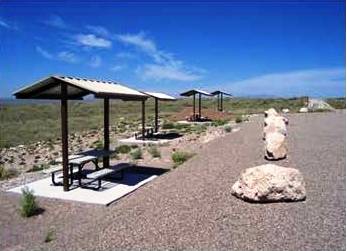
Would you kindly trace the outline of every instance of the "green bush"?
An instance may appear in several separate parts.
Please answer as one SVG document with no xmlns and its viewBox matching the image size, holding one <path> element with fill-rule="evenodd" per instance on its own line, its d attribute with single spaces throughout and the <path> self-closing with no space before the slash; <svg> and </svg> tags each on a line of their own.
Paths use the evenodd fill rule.
<svg viewBox="0 0 347 251">
<path fill-rule="evenodd" d="M 142 152 L 141 148 L 138 148 L 130 152 L 130 155 L 133 160 L 142 159 Z"/>
<path fill-rule="evenodd" d="M 171 156 L 174 163 L 174 167 L 176 167 L 182 164 L 193 156 L 194 154 L 186 152 L 178 151 L 175 152 L 171 155 L 173 156 Z"/>
<path fill-rule="evenodd" d="M 162 126 L 162 129 L 174 129 L 175 127 L 174 123 L 170 122 L 164 122 Z"/>
<path fill-rule="evenodd" d="M 226 125 L 225 127 L 224 125 L 224 130 L 226 133 L 230 133 L 232 131 L 232 127 L 230 125 Z"/>
<path fill-rule="evenodd" d="M 337 109 L 345 109 L 346 107 L 346 99 L 344 98 L 329 98 L 325 101 L 329 104 L 334 108 Z"/>
<path fill-rule="evenodd" d="M 104 145 L 102 141 L 100 140 L 98 140 L 93 143 L 95 148 L 98 149 L 103 149 L 104 147 Z"/>
<path fill-rule="evenodd" d="M 53 241 L 55 238 L 55 234 L 54 230 L 49 230 L 46 235 L 45 238 L 44 242 L 47 243 Z"/>
<path fill-rule="evenodd" d="M 34 172 L 41 171 L 45 169 L 48 169 L 49 167 L 49 165 L 47 164 L 43 164 L 39 165 L 35 165 L 30 169 L 26 172 Z"/>
<path fill-rule="evenodd" d="M 4 165 L 0 165 L 0 180 L 3 180 L 12 178 L 18 176 L 19 173 L 17 169 L 13 168 L 5 168 Z"/>
<path fill-rule="evenodd" d="M 152 156 L 154 158 L 160 158 L 161 156 L 161 154 L 157 146 L 150 146 L 148 150 L 148 151 Z"/>
<path fill-rule="evenodd" d="M 219 120 L 214 120 L 211 125 L 216 127 L 219 126 L 225 125 L 228 121 L 227 120 L 217 119 Z"/>
<path fill-rule="evenodd" d="M 36 202 L 36 199 L 33 193 L 28 187 L 24 187 L 22 190 L 22 195 L 20 203 L 20 211 L 22 216 L 25 217 L 30 217 L 36 214 L 39 208 Z"/>
<path fill-rule="evenodd" d="M 236 117 L 235 121 L 236 123 L 240 123 L 243 122 L 243 121 L 242 117 L 238 116 L 239 117 Z"/>
<path fill-rule="evenodd" d="M 131 147 L 128 145 L 121 145 L 117 147 L 116 147 L 115 151 L 118 153 L 125 154 L 129 153 L 131 151 Z"/>
</svg>

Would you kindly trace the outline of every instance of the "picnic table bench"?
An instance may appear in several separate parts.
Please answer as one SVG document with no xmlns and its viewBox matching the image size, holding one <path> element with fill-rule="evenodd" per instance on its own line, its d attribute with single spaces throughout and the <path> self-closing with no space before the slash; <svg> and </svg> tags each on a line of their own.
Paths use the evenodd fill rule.
<svg viewBox="0 0 347 251">
<path fill-rule="evenodd" d="M 101 182 L 103 178 L 119 172 L 121 173 L 121 177 L 117 179 L 123 179 L 124 175 L 124 169 L 130 167 L 130 164 L 126 163 L 120 163 L 122 164 L 118 164 L 116 167 L 112 168 L 103 168 L 99 170 L 93 172 L 86 175 L 86 178 L 92 180 L 84 184 L 80 183 L 80 187 L 84 188 L 87 187 L 88 189 L 88 185 L 96 181 L 98 182 L 97 189 L 96 187 L 97 190 L 101 188 Z"/>
<path fill-rule="evenodd" d="M 145 138 L 148 137 L 152 136 L 154 133 L 154 128 L 152 127 L 145 127 Z M 135 132 L 134 135 L 135 135 L 135 139 L 137 139 L 141 137 L 142 137 L 142 132 L 143 131 L 138 131 L 140 132 Z M 139 136 L 140 134 L 141 136 Z"/>
<path fill-rule="evenodd" d="M 83 178 L 82 171 L 83 168 L 87 163 L 92 162 L 95 166 L 95 171 L 90 174 L 96 173 L 94 176 L 93 181 L 98 180 L 99 184 L 98 188 L 100 188 L 101 182 L 101 178 L 105 177 L 111 173 L 106 171 L 98 172 L 100 168 L 98 164 L 98 159 L 102 157 L 109 156 L 113 153 L 112 151 L 100 150 L 91 150 L 74 155 L 69 155 L 68 158 L 69 173 L 70 181 L 69 186 L 73 185 L 73 180 L 76 173 L 77 173 L 78 181 L 79 186 L 83 187 L 82 180 L 82 176 Z M 51 170 L 51 177 L 53 185 L 62 185 L 62 183 L 55 180 L 56 174 L 63 171 L 62 165 L 58 165 Z M 56 163 L 61 163 L 62 161 L 61 157 L 55 160 Z M 109 168 L 104 168 L 99 171 L 108 169 Z"/>
</svg>

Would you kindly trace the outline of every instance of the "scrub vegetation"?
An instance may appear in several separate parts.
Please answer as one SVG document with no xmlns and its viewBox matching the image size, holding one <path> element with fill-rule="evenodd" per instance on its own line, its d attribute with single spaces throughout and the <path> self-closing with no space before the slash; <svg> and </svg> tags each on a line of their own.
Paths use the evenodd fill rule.
<svg viewBox="0 0 347 251">
<path fill-rule="evenodd" d="M 0 148 L 8 147 L 40 141 L 54 140 L 60 137 L 60 102 L 42 102 L 42 103 L 7 102 L 0 103 Z M 89 130 L 96 130 L 103 127 L 103 104 L 101 100 L 94 101 L 69 101 L 69 133 L 79 132 Z M 303 99 L 299 98 L 283 99 L 284 98 L 268 99 L 259 99 L 241 98 L 227 99 L 223 102 L 224 110 L 232 112 L 233 115 L 240 116 L 244 114 L 259 113 L 272 107 L 278 110 L 284 108 L 288 108 L 292 112 L 297 112 L 303 105 Z M 134 131 L 138 130 L 141 123 L 141 103 L 134 101 L 123 102 L 125 101 L 112 100 L 110 110 L 110 124 L 117 134 L 130 130 Z M 193 128 L 189 126 L 176 124 L 170 121 L 170 117 L 188 107 L 192 105 L 191 98 L 186 99 L 181 99 L 175 102 L 161 102 L 160 107 L 160 117 L 166 121 L 163 125 L 163 129 L 173 130 L 181 132 L 188 132 L 196 130 L 200 131 L 205 128 Z M 345 109 L 345 98 L 331 98 L 326 101 L 337 109 Z M 146 121 L 153 121 L 154 108 L 153 101 L 149 99 L 146 103 Z M 202 103 L 202 108 L 216 109 L 216 99 L 204 99 Z M 212 122 L 216 125 L 221 125 L 226 122 L 222 121 Z M 95 147 L 101 147 L 101 143 L 95 141 Z"/>
</svg>

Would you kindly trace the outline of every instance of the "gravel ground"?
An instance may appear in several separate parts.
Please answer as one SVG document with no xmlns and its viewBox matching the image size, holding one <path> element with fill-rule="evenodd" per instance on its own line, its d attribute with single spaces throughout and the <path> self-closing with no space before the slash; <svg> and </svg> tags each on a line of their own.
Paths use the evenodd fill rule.
<svg viewBox="0 0 347 251">
<path fill-rule="evenodd" d="M 172 171 L 166 173 L 152 182 L 114 204 L 108 207 L 97 206 L 45 199 L 40 199 L 40 203 L 46 210 L 42 215 L 26 220 L 21 219 L 17 214 L 18 195 L 0 193 L 0 249 L 16 250 L 27 249 L 77 250 L 146 249 L 269 250 L 345 250 L 345 110 L 329 113 L 299 114 L 289 115 L 289 155 L 287 159 L 276 163 L 285 166 L 298 168 L 303 174 L 306 180 L 307 200 L 303 202 L 289 203 L 249 204 L 230 195 L 231 187 L 243 169 L 265 163 L 263 156 L 262 127 L 262 117 L 254 118 L 252 122 L 243 124 L 240 131 L 205 144 L 194 158 Z M 48 229 L 54 229 L 57 238 L 48 244 L 43 242 Z"/>
</svg>

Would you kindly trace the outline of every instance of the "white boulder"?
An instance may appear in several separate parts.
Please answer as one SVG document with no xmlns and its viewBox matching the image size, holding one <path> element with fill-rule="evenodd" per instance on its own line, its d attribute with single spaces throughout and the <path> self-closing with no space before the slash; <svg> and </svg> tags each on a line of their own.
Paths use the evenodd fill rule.
<svg viewBox="0 0 347 251">
<path fill-rule="evenodd" d="M 311 111 L 317 111 L 321 110 L 332 111 L 335 109 L 333 107 L 323 100 L 319 99 L 309 99 L 308 106 L 308 110 Z"/>
<path fill-rule="evenodd" d="M 302 113 L 307 113 L 308 112 L 308 108 L 307 107 L 304 107 L 300 108 L 299 112 Z"/>
<path fill-rule="evenodd" d="M 232 187 L 232 194 L 241 199 L 246 201 L 257 202 L 297 201 L 305 200 L 306 196 L 305 183 L 302 174 L 296 169 L 283 167 L 271 164 L 267 164 L 244 170 L 237 181 Z"/>
<path fill-rule="evenodd" d="M 264 110 L 264 115 L 265 117 L 272 116 L 277 116 L 278 115 L 277 111 L 273 108 L 271 108 L 269 109 L 265 111 Z"/>
<path fill-rule="evenodd" d="M 285 108 L 281 110 L 283 111 L 281 112 L 285 113 L 289 113 L 291 111 L 287 108 Z"/>
<path fill-rule="evenodd" d="M 274 132 L 266 134 L 265 141 L 265 158 L 268 160 L 278 160 L 286 158 L 287 154 L 287 147 L 285 139 L 285 135 L 282 134 L 284 133 L 277 132 Z"/>
<path fill-rule="evenodd" d="M 264 128 L 270 126 L 270 127 L 274 127 L 279 131 L 285 135 L 287 131 L 286 122 L 289 120 L 281 116 L 269 116 L 264 119 Z"/>
</svg>

